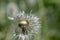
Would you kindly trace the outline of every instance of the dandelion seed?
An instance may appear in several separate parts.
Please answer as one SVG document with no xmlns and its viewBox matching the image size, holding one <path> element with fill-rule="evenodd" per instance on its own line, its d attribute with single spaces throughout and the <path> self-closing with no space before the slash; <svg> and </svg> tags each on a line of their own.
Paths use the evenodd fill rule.
<svg viewBox="0 0 60 40">
<path fill-rule="evenodd" d="M 18 8 L 16 4 L 14 3 L 9 3 L 7 6 L 7 13 L 8 19 L 13 20 L 15 19 L 13 18 L 16 18 L 18 12 Z"/>
</svg>

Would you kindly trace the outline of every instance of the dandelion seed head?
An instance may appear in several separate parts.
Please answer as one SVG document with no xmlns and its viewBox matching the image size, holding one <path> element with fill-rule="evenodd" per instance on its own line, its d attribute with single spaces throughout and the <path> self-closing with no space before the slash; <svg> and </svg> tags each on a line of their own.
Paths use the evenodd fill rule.
<svg viewBox="0 0 60 40">
<path fill-rule="evenodd" d="M 12 35 L 17 37 L 18 35 L 19 39 L 23 39 L 22 40 L 28 39 L 29 40 L 29 36 L 30 38 L 36 34 L 38 34 L 39 30 L 41 26 L 40 22 L 39 21 L 40 19 L 35 15 L 30 12 L 31 13 L 27 14 L 23 11 L 18 12 L 18 9 L 16 5 L 17 4 L 11 3 L 7 6 L 7 11 L 8 19 L 13 20 L 14 20 L 18 23 L 23 24 L 24 24 L 21 29 L 21 27 L 19 29 L 17 25 L 17 30 L 16 28 L 17 32 L 15 32 L 15 35 Z M 23 28 L 23 33 L 19 31 L 22 31 Z M 22 25 L 18 25 L 20 26 Z M 12 11 L 11 12 L 11 10 L 12 10 Z M 17 20 L 15 20 L 15 19 L 16 19 Z M 25 27 L 25 28 L 24 29 L 24 27 Z M 18 32 L 20 33 L 17 33 Z M 16 34 L 17 34 L 17 35 L 16 36 Z"/>
<path fill-rule="evenodd" d="M 39 23 L 39 18 L 35 15 L 34 14 L 30 14 L 20 13 L 17 17 L 19 18 L 20 22 L 20 23 L 24 24 L 28 24 L 28 30 L 27 28 L 28 34 L 22 35 L 20 33 L 17 35 L 21 35 L 19 36 L 19 40 L 21 38 L 24 40 L 26 38 L 27 40 L 30 36 L 30 38 L 36 34 L 38 34 L 39 30 L 41 26 L 40 21 Z M 28 23 L 25 21 L 28 20 Z M 27 36 L 26 37 L 26 35 L 27 35 Z M 27 39 L 27 37 L 28 37 L 28 38 Z"/>
<path fill-rule="evenodd" d="M 22 19 L 28 20 L 29 24 L 29 28 L 33 29 L 30 31 L 31 35 L 32 33 L 32 30 L 37 30 L 36 31 L 37 33 L 39 28 L 40 24 L 39 26 L 40 22 L 39 24 L 39 18 L 36 16 L 32 14 L 25 14 L 25 11 L 24 13 L 20 13 L 20 15 L 18 17 Z M 33 32 L 36 33 L 34 31 Z"/>
</svg>

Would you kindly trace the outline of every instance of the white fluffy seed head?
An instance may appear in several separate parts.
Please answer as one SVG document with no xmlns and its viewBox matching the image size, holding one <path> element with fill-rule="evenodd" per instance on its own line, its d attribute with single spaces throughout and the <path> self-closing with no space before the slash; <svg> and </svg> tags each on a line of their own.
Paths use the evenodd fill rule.
<svg viewBox="0 0 60 40">
<path fill-rule="evenodd" d="M 21 23 L 21 24 L 28 24 L 28 29 L 27 30 L 28 31 L 28 34 L 26 34 L 28 36 L 28 38 L 30 37 L 30 38 L 36 34 L 38 34 L 39 31 L 41 27 L 41 24 L 40 24 L 41 22 L 39 22 L 39 18 L 38 17 L 32 14 L 25 14 L 25 13 L 20 13 L 19 15 L 16 16 L 19 17 L 19 19 L 25 19 L 19 23 Z M 25 21 L 27 19 L 28 20 L 28 23 Z M 25 37 L 25 35 L 23 35 L 24 37 L 27 39 L 27 37 Z M 19 33 L 18 35 L 20 35 Z M 29 24 L 28 23 L 29 23 Z M 22 37 L 22 36 L 21 37 Z"/>
<path fill-rule="evenodd" d="M 22 19 L 26 20 L 27 18 L 28 22 L 28 23 L 25 21 L 24 21 L 19 22 L 23 24 L 27 24 L 29 23 L 28 27 L 30 28 L 27 29 L 28 33 L 29 34 L 25 34 L 29 37 L 31 37 L 39 32 L 39 28 L 41 28 L 41 24 L 40 23 L 42 22 L 39 22 L 39 18 L 35 15 L 30 13 L 31 14 L 27 14 L 23 11 L 18 12 L 18 9 L 16 5 L 17 4 L 11 3 L 9 5 L 8 3 L 7 9 L 7 13 L 8 19 L 12 20 L 19 19 L 21 20 Z M 18 33 L 20 34 L 14 33 L 18 35 L 15 36 L 22 34 L 21 33 Z M 20 32 L 22 30 L 18 31 Z M 17 28 L 16 30 L 18 30 Z M 24 34 L 23 36 L 25 36 Z"/>
<path fill-rule="evenodd" d="M 33 14 L 26 14 L 22 12 L 22 13 L 19 14 L 18 17 L 23 19 L 27 19 L 29 23 L 29 28 L 30 30 L 28 31 L 29 32 L 29 34 L 35 34 L 38 33 L 39 30 L 39 27 L 41 27 L 40 22 L 39 22 L 39 18 Z M 26 24 L 27 23 L 26 21 L 22 21 L 21 23 L 23 23 Z M 28 29 L 27 30 L 28 30 Z"/>
</svg>

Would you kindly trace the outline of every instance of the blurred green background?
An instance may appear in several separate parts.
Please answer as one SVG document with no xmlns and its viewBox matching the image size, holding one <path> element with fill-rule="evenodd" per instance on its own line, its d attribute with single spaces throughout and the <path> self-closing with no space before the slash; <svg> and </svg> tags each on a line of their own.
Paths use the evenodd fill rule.
<svg viewBox="0 0 60 40">
<path fill-rule="evenodd" d="M 7 12 L 6 8 L 7 4 L 11 2 L 14 2 L 18 5 L 19 9 L 23 10 L 27 13 L 31 12 L 30 11 L 31 9 L 33 14 L 34 13 L 40 18 L 42 19 L 39 21 L 43 22 L 41 24 L 41 28 L 39 33 L 34 37 L 33 38 L 32 40 L 60 40 L 60 0 L 0 0 L 0 40 L 8 40 L 6 38 L 7 34 L 9 37 L 8 32 L 9 28 L 8 30 L 10 23 L 11 25 L 11 21 L 7 18 L 6 14 L 7 16 L 6 10 Z"/>
</svg>

